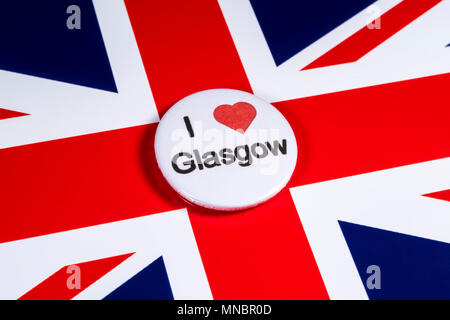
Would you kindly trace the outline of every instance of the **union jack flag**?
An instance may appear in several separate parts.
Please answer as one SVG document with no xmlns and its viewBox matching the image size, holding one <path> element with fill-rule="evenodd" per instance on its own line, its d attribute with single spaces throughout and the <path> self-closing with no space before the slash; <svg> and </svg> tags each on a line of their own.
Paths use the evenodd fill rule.
<svg viewBox="0 0 450 320">
<path fill-rule="evenodd" d="M 0 299 L 385 299 L 450 298 L 450 93 L 450 0 L 354 0 L 350 1 L 228 0 L 165 1 L 121 0 L 77 0 L 43 1 L 10 0 L 0 3 Z M 292 125 L 299 145 L 298 165 L 287 187 L 267 203 L 245 211 L 223 214 L 193 206 L 180 199 L 168 186 L 158 170 L 153 149 L 154 134 L 160 117 L 178 100 L 199 90 L 227 88 L 249 91 L 272 103 Z M 71 14 L 79 14 L 78 26 L 70 29 L 68 25 Z"/>
</svg>

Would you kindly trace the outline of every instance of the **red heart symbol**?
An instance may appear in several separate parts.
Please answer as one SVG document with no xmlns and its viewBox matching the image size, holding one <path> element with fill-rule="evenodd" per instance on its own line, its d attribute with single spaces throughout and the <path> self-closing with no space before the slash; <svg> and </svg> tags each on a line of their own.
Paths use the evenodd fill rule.
<svg viewBox="0 0 450 320">
<path fill-rule="evenodd" d="M 256 110 L 251 104 L 244 102 L 238 102 L 233 105 L 221 105 L 215 108 L 213 115 L 215 119 L 220 123 L 226 126 L 243 134 L 247 129 L 250 125 L 256 116 Z"/>
</svg>

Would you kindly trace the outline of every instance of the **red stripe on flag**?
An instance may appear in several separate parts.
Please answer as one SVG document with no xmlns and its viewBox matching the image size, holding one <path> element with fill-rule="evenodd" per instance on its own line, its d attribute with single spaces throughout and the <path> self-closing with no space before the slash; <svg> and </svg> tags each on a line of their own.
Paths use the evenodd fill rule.
<svg viewBox="0 0 450 320">
<path fill-rule="evenodd" d="M 132 255 L 134 253 L 125 254 L 86 262 L 69 265 L 63 267 L 45 280 L 19 298 L 19 300 L 69 300 L 71 299 L 83 291 L 107 273 Z M 80 287 L 76 287 L 78 283 Z"/>
<path fill-rule="evenodd" d="M 4 242 L 146 215 L 185 207 L 186 205 L 165 183 L 156 164 L 153 145 L 156 124 L 152 124 L 4 149 L 0 149 L 0 210 L 1 214 L 0 233 L 0 242 Z M 446 157 L 450 156 L 450 121 L 446 104 L 450 74 L 436 76 L 277 103 L 276 107 L 284 114 L 294 129 L 300 147 L 298 166 L 289 185 L 294 186 Z"/>
<path fill-rule="evenodd" d="M 5 119 L 18 117 L 30 115 L 28 114 L 27 114 L 19 112 L 6 109 L 0 108 L 0 120 L 4 120 Z"/>
<path fill-rule="evenodd" d="M 219 299 L 230 298 L 324 298 L 328 297 L 290 195 L 286 190 L 278 201 L 273 203 L 268 207 L 262 207 L 237 214 L 219 214 L 189 206 L 188 211 L 214 298 Z M 192 2 L 166 1 L 147 2 L 134 0 L 127 0 L 126 4 L 148 76 L 160 114 L 164 113 L 173 103 L 187 95 L 202 90 L 214 88 L 233 88 L 251 92 L 250 86 L 217 1 L 204 0 Z"/>
<path fill-rule="evenodd" d="M 329 66 L 346 63 L 355 62 L 385 41 L 443 0 L 404 0 L 385 13 L 380 17 L 381 29 L 370 29 L 366 26 L 324 54 L 302 69 L 304 70 Z"/>
<path fill-rule="evenodd" d="M 126 0 L 126 5 L 141 55 L 158 109 L 161 115 L 176 102 L 186 96 L 201 90 L 220 88 L 226 88 L 237 89 L 251 92 L 251 88 L 244 71 L 217 1 L 206 0 L 192 1 L 176 1 L 172 0 L 154 1 Z"/>
<path fill-rule="evenodd" d="M 440 200 L 450 201 L 450 189 L 445 190 L 441 191 L 426 194 L 422 195 L 424 196 Z"/>
<path fill-rule="evenodd" d="M 159 189 L 161 180 L 153 178 L 154 172 L 158 170 L 154 154 L 153 141 L 156 124 L 146 126 L 141 126 L 16 147 L 0 150 L 0 209 L 2 220 L 0 224 L 0 242 L 8 241 L 94 225 L 171 210 L 184 207 L 181 200 L 175 206 L 171 198 L 160 194 Z"/>
<path fill-rule="evenodd" d="M 223 213 L 213 212 L 196 207 L 188 208 L 191 220 L 211 289 L 215 299 L 328 299 L 327 293 L 289 191 L 287 187 L 271 200 L 259 206 L 245 211 L 234 213 Z"/>
<path fill-rule="evenodd" d="M 450 81 L 450 74 L 435 76 L 363 88 L 311 97 L 281 102 L 274 104 L 285 116 L 291 124 L 299 144 L 299 166 L 291 179 L 290 186 L 301 185 L 405 165 L 442 158 L 450 156 L 450 114 L 447 102 L 449 97 L 448 88 Z"/>
</svg>

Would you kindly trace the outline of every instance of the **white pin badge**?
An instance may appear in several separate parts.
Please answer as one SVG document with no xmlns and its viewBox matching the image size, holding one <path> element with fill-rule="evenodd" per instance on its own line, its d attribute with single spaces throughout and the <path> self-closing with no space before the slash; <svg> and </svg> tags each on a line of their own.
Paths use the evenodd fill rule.
<svg viewBox="0 0 450 320">
<path fill-rule="evenodd" d="M 169 109 L 159 123 L 155 138 L 155 152 L 158 165 L 168 183 L 185 199 L 198 205 L 217 210 L 239 210 L 258 205 L 276 195 L 288 182 L 295 168 L 297 157 L 297 146 L 295 136 L 288 122 L 278 110 L 270 104 L 251 94 L 242 91 L 227 89 L 214 89 L 199 92 L 184 98 Z"/>
</svg>

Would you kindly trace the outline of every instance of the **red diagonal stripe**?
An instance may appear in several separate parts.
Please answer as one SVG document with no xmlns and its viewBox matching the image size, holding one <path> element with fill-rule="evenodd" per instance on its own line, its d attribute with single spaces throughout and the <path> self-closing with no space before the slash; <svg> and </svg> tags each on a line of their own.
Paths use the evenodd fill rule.
<svg viewBox="0 0 450 320">
<path fill-rule="evenodd" d="M 69 265 L 63 267 L 39 284 L 19 298 L 19 300 L 70 300 L 78 294 L 83 291 L 107 273 L 132 255 L 132 253 L 95 260 Z M 69 278 L 75 276 L 75 272 L 79 273 L 80 287 L 78 288 L 74 286 L 76 282 Z M 75 266 L 79 268 L 77 271 L 68 269 L 71 266 Z M 70 288 L 68 285 L 69 281 Z"/>
<path fill-rule="evenodd" d="M 426 194 L 422 195 L 424 196 L 440 200 L 450 201 L 450 189 L 446 189 L 448 190 L 444 190 L 436 192 Z"/>
<path fill-rule="evenodd" d="M 0 120 L 17 117 L 26 116 L 29 114 L 19 112 L 6 109 L 0 108 Z"/>
<path fill-rule="evenodd" d="M 375 48 L 423 14 L 443 0 L 404 0 L 385 13 L 380 17 L 381 25 L 381 29 L 370 29 L 366 26 L 324 54 L 302 69 L 303 70 L 317 68 L 339 64 L 354 62 L 361 58 Z"/>
</svg>

